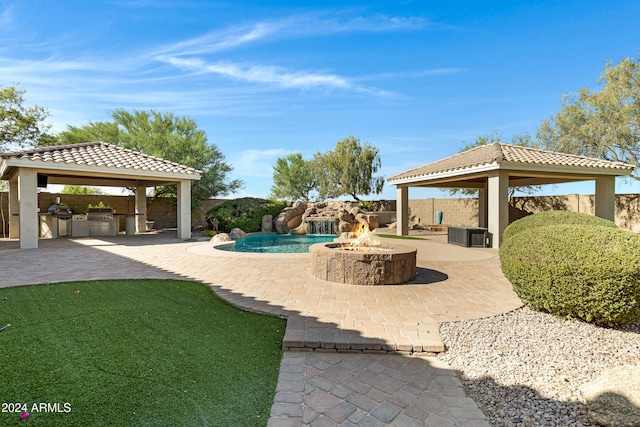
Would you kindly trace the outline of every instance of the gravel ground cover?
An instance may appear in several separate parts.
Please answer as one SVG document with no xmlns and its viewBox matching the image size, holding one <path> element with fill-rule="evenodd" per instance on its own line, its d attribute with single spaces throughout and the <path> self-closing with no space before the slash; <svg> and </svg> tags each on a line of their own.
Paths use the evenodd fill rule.
<svg viewBox="0 0 640 427">
<path fill-rule="evenodd" d="M 621 365 L 640 365 L 640 321 L 631 325 L 612 327 L 603 327 L 559 318 L 549 314 L 535 312 L 525 307 L 506 314 L 479 320 L 445 323 L 441 325 L 440 332 L 448 351 L 440 357 L 459 371 L 470 396 L 477 402 L 493 426 L 594 426 L 587 414 L 587 408 L 580 400 L 579 387 L 600 375 L 604 370 Z"/>
</svg>

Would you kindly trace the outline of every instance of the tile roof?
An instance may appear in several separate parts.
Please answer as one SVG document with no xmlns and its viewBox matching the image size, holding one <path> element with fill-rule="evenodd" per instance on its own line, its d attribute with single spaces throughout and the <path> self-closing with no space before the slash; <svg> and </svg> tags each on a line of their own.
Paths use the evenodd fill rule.
<svg viewBox="0 0 640 427">
<path fill-rule="evenodd" d="M 133 170 L 197 176 L 201 175 L 202 171 L 183 165 L 163 159 L 151 156 L 104 142 L 90 142 L 79 144 L 43 147 L 33 149 L 0 153 L 0 159 L 23 159 L 37 161 L 81 165 L 122 169 L 126 172 Z"/>
<path fill-rule="evenodd" d="M 634 169 L 634 165 L 575 155 L 525 147 L 496 142 L 496 143 L 479 146 L 451 156 L 395 175 L 388 178 L 389 182 L 406 179 L 424 177 L 441 173 L 455 171 L 463 171 L 470 168 L 493 164 L 498 165 L 506 163 L 539 165 L 544 166 L 557 166 L 583 168 L 613 169 L 629 171 Z"/>
</svg>

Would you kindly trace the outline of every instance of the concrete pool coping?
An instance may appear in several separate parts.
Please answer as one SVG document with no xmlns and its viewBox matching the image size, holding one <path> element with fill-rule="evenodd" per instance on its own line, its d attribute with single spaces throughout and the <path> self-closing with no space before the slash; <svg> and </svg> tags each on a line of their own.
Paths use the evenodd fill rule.
<svg viewBox="0 0 640 427">
<path fill-rule="evenodd" d="M 433 234 L 411 239 L 405 239 L 389 238 L 377 236 L 383 243 L 394 245 L 402 245 L 414 247 L 418 249 L 417 256 L 418 261 L 430 262 L 437 261 L 456 261 L 460 262 L 489 260 L 498 256 L 498 250 L 490 248 L 467 248 L 455 245 L 447 244 L 447 236 L 440 234 Z M 216 251 L 212 251 L 216 246 L 233 245 L 235 242 L 208 242 L 196 248 L 189 248 L 191 252 L 203 255 L 220 255 L 220 253 L 227 253 L 238 254 L 241 252 L 226 251 L 222 250 Z M 285 253 L 257 253 L 252 255 L 275 256 L 288 256 L 305 255 L 307 254 Z"/>
</svg>

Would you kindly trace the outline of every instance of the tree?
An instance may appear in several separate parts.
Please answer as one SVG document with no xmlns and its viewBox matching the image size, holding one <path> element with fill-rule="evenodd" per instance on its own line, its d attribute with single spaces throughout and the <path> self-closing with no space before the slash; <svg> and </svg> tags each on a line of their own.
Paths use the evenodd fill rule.
<svg viewBox="0 0 640 427">
<path fill-rule="evenodd" d="M 299 200 L 306 201 L 310 201 L 310 193 L 315 189 L 316 181 L 310 162 L 304 160 L 301 153 L 295 153 L 284 157 L 280 157 L 276 160 L 276 164 L 273 168 L 273 179 L 274 183 L 271 189 L 271 197 L 277 199 L 283 199 L 293 201 Z"/>
<path fill-rule="evenodd" d="M 70 144 L 77 144 L 89 142 L 95 142 L 99 141 L 124 146 L 124 142 L 120 138 L 126 138 L 126 135 L 122 135 L 117 122 L 89 122 L 89 124 L 82 127 L 77 127 L 68 125 L 67 130 L 62 132 L 59 136 L 59 144 L 65 145 Z"/>
<path fill-rule="evenodd" d="M 87 195 L 101 195 L 106 194 L 102 190 L 96 187 L 85 186 L 73 185 L 65 185 L 61 191 L 61 194 Z"/>
<path fill-rule="evenodd" d="M 313 166 L 317 181 L 317 188 L 320 198 L 334 198 L 349 194 L 354 200 L 359 201 L 358 195 L 378 194 L 382 192 L 384 182 L 384 178 L 380 176 L 374 176 L 381 166 L 378 149 L 372 146 L 367 142 L 361 144 L 359 139 L 350 136 L 338 142 L 334 151 L 329 151 L 324 154 L 316 153 L 313 160 Z"/>
<path fill-rule="evenodd" d="M 606 63 L 606 68 L 599 78 L 600 91 L 592 91 L 587 88 L 582 88 L 577 95 L 564 95 L 560 112 L 543 122 L 536 135 L 547 149 L 615 161 L 620 161 L 640 166 L 640 59 L 626 58 L 613 67 L 611 63 Z M 633 178 L 640 179 L 640 169 L 636 169 Z"/>
<path fill-rule="evenodd" d="M 51 126 L 44 123 L 49 113 L 45 108 L 35 105 L 31 107 L 26 107 L 24 97 L 26 91 L 12 86 L 4 87 L 0 86 L 0 151 L 4 151 L 9 149 L 13 146 L 35 146 L 41 144 L 49 145 L 55 142 L 56 137 L 48 132 Z"/>
<path fill-rule="evenodd" d="M 102 141 L 202 170 L 203 175 L 200 181 L 192 181 L 192 207 L 198 209 L 200 200 L 227 195 L 238 190 L 244 184 L 239 180 L 229 180 L 227 175 L 234 169 L 224 161 L 224 156 L 216 146 L 208 143 L 205 132 L 199 129 L 195 121 L 184 117 L 177 117 L 171 113 L 164 114 L 154 111 L 143 111 L 135 110 L 131 113 L 119 108 L 112 113 L 113 122 L 91 122 L 81 128 L 70 126 L 60 134 L 59 143 L 69 144 L 92 141 Z M 156 187 L 155 197 L 176 197 L 176 186 Z"/>
</svg>

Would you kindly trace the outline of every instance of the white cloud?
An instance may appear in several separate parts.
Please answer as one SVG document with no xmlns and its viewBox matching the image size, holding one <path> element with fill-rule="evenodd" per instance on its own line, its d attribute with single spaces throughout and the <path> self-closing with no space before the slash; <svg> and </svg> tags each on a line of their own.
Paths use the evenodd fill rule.
<svg viewBox="0 0 640 427">
<path fill-rule="evenodd" d="M 334 17 L 330 18 L 323 18 L 324 13 L 310 13 L 277 20 L 263 21 L 251 25 L 237 26 L 215 31 L 193 38 L 159 47 L 150 53 L 150 57 L 166 56 L 202 55 L 214 53 L 261 41 L 270 38 L 274 39 L 291 38 L 303 36 L 323 36 L 347 32 L 373 32 L 419 30 L 430 24 L 422 18 L 416 17 L 392 17 L 384 15 L 380 15 L 373 17 L 358 17 L 343 19 Z"/>
<path fill-rule="evenodd" d="M 169 55 L 198 55 L 209 54 L 218 52 L 241 46 L 248 43 L 255 42 L 277 32 L 280 27 L 277 23 L 270 23 L 266 22 L 243 27 L 234 27 L 219 31 L 215 31 L 201 36 L 179 42 L 166 45 L 153 50 L 150 54 L 151 57 L 155 57 Z"/>
<path fill-rule="evenodd" d="M 0 31 L 6 31 L 11 30 L 15 21 L 13 10 L 11 7 L 7 6 L 0 12 Z"/>
<path fill-rule="evenodd" d="M 278 99 L 273 92 L 285 90 L 306 90 L 329 91 L 376 97 L 397 96 L 391 92 L 363 84 L 359 79 L 323 69 L 298 69 L 291 67 L 228 60 L 221 55 L 227 52 L 276 39 L 328 35 L 350 31 L 394 31 L 418 28 L 426 23 L 419 19 L 378 16 L 373 18 L 353 17 L 351 10 L 341 14 L 332 12 L 301 15 L 281 19 L 225 28 L 204 35 L 145 51 L 128 50 L 74 53 L 81 41 L 70 34 L 55 35 L 44 40 L 16 34 L 11 46 L 0 46 L 0 72 L 5 84 L 18 84 L 27 90 L 27 102 L 50 108 L 52 122 L 56 130 L 62 130 L 66 124 L 81 125 L 90 120 L 108 120 L 110 111 L 118 107 L 129 109 L 155 109 L 202 116 L 236 116 L 260 117 L 280 115 L 295 107 Z M 11 6 L 3 8 L 0 0 L 0 34 L 7 26 L 18 23 Z M 242 161 L 250 166 L 250 153 Z"/>
<path fill-rule="evenodd" d="M 259 65 L 245 66 L 228 62 L 217 62 L 209 64 L 198 58 L 158 57 L 158 59 L 175 66 L 198 74 L 209 73 L 253 83 L 264 83 L 275 84 L 285 88 L 303 88 L 320 87 L 343 88 L 352 88 L 353 84 L 346 79 L 335 74 L 307 72 L 290 72 L 280 67 Z"/>
<path fill-rule="evenodd" d="M 424 19 L 413 17 L 392 17 L 384 15 L 369 17 L 362 16 L 343 18 L 333 16 L 325 19 L 326 13 L 310 13 L 278 20 L 264 21 L 249 25 L 232 27 L 157 48 L 149 53 L 147 57 L 195 74 L 213 74 L 245 82 L 270 84 L 285 88 L 309 89 L 314 88 L 342 89 L 375 96 L 389 96 L 394 94 L 377 88 L 356 85 L 351 79 L 332 73 L 317 71 L 292 71 L 284 67 L 255 64 L 239 64 L 229 61 L 204 59 L 209 55 L 273 39 L 319 36 L 324 36 L 347 32 L 374 32 L 416 30 L 429 25 Z M 431 70 L 432 73 L 447 73 L 449 69 Z"/>
<path fill-rule="evenodd" d="M 399 31 L 418 30 L 426 27 L 431 24 L 423 18 L 417 17 L 397 17 L 385 15 L 379 15 L 372 17 L 359 16 L 342 20 L 338 18 L 323 19 L 318 15 L 310 15 L 308 19 L 304 19 L 306 31 L 304 32 L 322 34 L 344 32 L 372 32 Z"/>
</svg>

